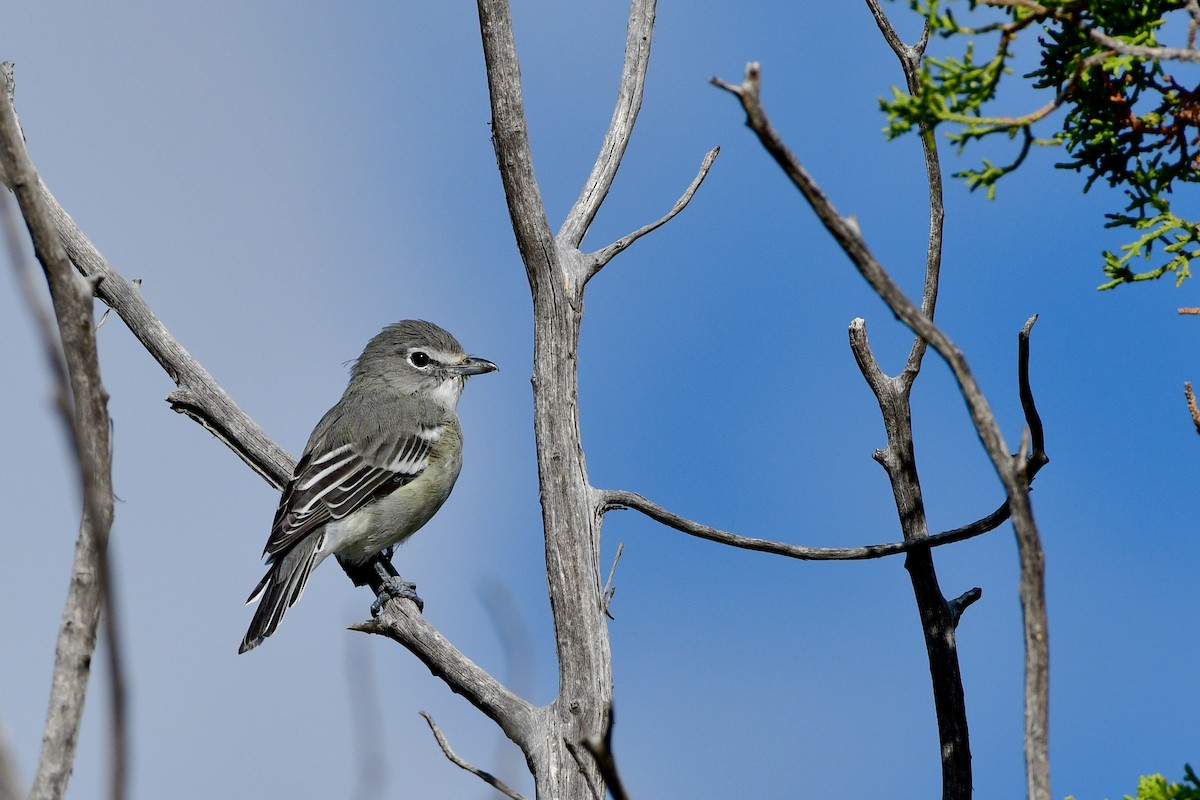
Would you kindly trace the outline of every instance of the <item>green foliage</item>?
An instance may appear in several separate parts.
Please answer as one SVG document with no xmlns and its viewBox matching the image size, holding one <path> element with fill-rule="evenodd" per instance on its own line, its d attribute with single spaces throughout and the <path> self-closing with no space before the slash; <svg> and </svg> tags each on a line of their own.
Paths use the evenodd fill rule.
<svg viewBox="0 0 1200 800">
<path fill-rule="evenodd" d="M 1105 288 L 1174 273 L 1177 284 L 1189 277 L 1191 260 L 1200 256 L 1200 225 L 1172 212 L 1172 190 L 1178 185 L 1200 182 L 1200 85 L 1184 86 L 1163 69 L 1166 58 L 1200 62 L 1193 40 L 1200 18 L 1193 18 L 1182 0 L 909 0 L 910 6 L 927 21 L 931 34 L 945 38 L 962 56 L 924 59 L 915 95 L 894 89 L 892 98 L 880 100 L 887 117 L 886 135 L 891 139 L 924 126 L 943 129 L 960 153 L 975 141 L 998 137 L 1022 139 L 1012 162 L 1001 167 L 985 159 L 980 166 L 955 173 L 973 189 L 984 188 L 991 199 L 1001 178 L 1021 165 L 1033 145 L 1062 147 L 1069 158 L 1056 166 L 1085 175 L 1085 193 L 1100 179 L 1123 193 L 1126 205 L 1120 212 L 1107 214 L 1106 228 L 1128 229 L 1137 236 L 1117 253 L 1104 251 Z M 1047 90 L 1049 103 L 1020 117 L 991 114 L 1002 79 L 1012 73 L 1013 47 L 1020 37 L 1035 38 L 1041 63 L 1024 77 L 1037 89 Z M 1189 24 L 1187 49 L 1164 50 L 1157 39 L 1161 30 L 1176 20 L 1177 29 Z M 1035 128 L 1052 128 L 1051 116 L 1062 110 L 1060 122 L 1042 138 L 1035 135 Z M 962 24 L 955 8 L 981 23 L 972 27 Z M 1153 262 L 1144 272 L 1133 269 L 1137 260 Z M 987 44 L 986 60 L 975 54 Z"/>
<path fill-rule="evenodd" d="M 1137 794 L 1132 797 L 1128 795 L 1124 796 L 1125 800 L 1200 800 L 1200 780 L 1190 765 L 1185 765 L 1185 772 L 1183 783 L 1170 783 L 1160 774 L 1143 776 L 1138 780 Z M 1065 800 L 1075 800 L 1071 796 Z"/>
</svg>

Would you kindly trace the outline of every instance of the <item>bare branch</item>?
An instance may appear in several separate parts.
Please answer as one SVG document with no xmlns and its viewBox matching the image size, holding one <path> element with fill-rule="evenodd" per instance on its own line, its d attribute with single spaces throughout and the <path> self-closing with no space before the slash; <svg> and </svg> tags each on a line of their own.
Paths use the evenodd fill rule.
<svg viewBox="0 0 1200 800">
<path fill-rule="evenodd" d="M 949 607 L 954 626 L 957 627 L 959 621 L 964 611 L 972 604 L 981 598 L 982 592 L 981 588 L 976 587 L 969 590 L 953 600 L 949 601 Z"/>
<path fill-rule="evenodd" d="M 922 540 L 843 548 L 812 547 L 744 536 L 701 524 L 677 515 L 636 493 L 624 490 L 597 490 L 601 503 L 600 512 L 605 513 L 612 510 L 629 509 L 638 511 L 666 526 L 687 534 L 721 544 L 802 560 L 865 560 L 907 553 L 914 550 L 936 547 L 973 538 L 997 528 L 1009 517 L 1007 504 L 981 519 L 959 528 L 931 535 Z"/>
<path fill-rule="evenodd" d="M 492 115 L 492 137 L 501 179 L 519 249 L 531 285 L 550 272 L 558 261 L 558 249 L 551 233 L 535 176 L 522 95 L 519 63 L 512 31 L 511 13 L 506 0 L 478 0 L 478 5 L 485 64 L 487 69 Z"/>
<path fill-rule="evenodd" d="M 1026 648 L 1026 767 L 1030 800 L 1049 800 L 1048 736 L 1048 648 L 1042 558 L 1039 536 L 1029 502 L 1024 465 L 1014 462 L 988 403 L 973 376 L 962 352 L 902 291 L 870 251 L 856 224 L 842 216 L 778 135 L 761 105 L 761 75 L 758 63 L 747 64 L 744 81 L 738 86 L 714 78 L 711 82 L 739 98 L 749 126 L 803 196 L 870 286 L 911 330 L 935 348 L 951 368 L 980 439 L 1005 490 L 1017 537 L 1022 571 L 1022 601 Z"/>
<path fill-rule="evenodd" d="M 1025 748 L 1027 779 L 1027 796 L 1032 800 L 1050 800 L 1048 743 L 1049 645 L 1044 580 L 1044 555 L 1037 529 L 1034 523 L 1027 493 L 1022 492 L 1011 499 L 1021 573 L 1019 585 L 1024 625 L 1025 651 Z"/>
<path fill-rule="evenodd" d="M 919 131 L 925 165 L 929 197 L 930 223 L 921 310 L 931 321 L 934 317 L 939 286 L 943 238 L 944 210 L 942 173 L 933 129 L 925 122 L 920 122 Z M 909 93 L 914 95 L 919 92 L 921 63 L 929 40 L 930 26 L 926 19 L 921 38 L 916 45 L 909 46 L 903 43 L 877 0 L 867 0 L 868 6 L 884 38 L 899 60 Z M 901 379 L 911 386 L 919 371 L 927 345 L 926 339 L 918 335 L 914 339 Z"/>
<path fill-rule="evenodd" d="M 1048 617 L 1045 602 L 1044 573 L 1044 555 L 1037 528 L 1033 520 L 1027 491 L 1014 496 L 1010 492 L 1009 507 L 1014 509 L 1014 524 L 1021 570 L 1019 589 L 1022 604 L 1025 641 L 1025 748 L 1028 797 L 1032 800 L 1050 800 L 1048 741 L 1049 699 L 1049 662 Z M 1029 337 L 1038 315 L 1032 315 L 1019 333 L 1019 378 L 1022 404 L 1029 432 L 1029 442 L 1022 441 L 1022 457 L 1016 461 L 1017 475 L 1026 488 L 1041 467 L 1050 461 L 1046 454 L 1043 428 L 1035 406 L 1029 380 Z"/>
<path fill-rule="evenodd" d="M 40 180 L 37 186 L 43 202 L 47 207 L 68 255 L 78 271 L 87 277 L 102 279 L 95 294 L 107 305 L 115 310 L 136 337 L 180 388 L 169 399 L 174 409 L 193 418 L 215 434 L 247 464 L 276 488 L 282 488 L 290 475 L 295 461 L 262 431 L 260 427 L 238 407 L 216 381 L 171 334 L 142 297 L 137 283 L 125 279 L 113 269 Z M 4 75 L 4 95 L 11 101 L 12 79 L 11 71 Z"/>
<path fill-rule="evenodd" d="M 808 201 L 819 218 L 870 285 L 904 323 L 933 346 L 951 367 L 967 405 L 979 436 L 1002 482 L 1010 495 L 1022 493 L 1024 488 L 1018 484 L 1009 452 L 989 405 L 973 376 L 961 351 L 902 291 L 869 250 L 857 227 L 839 214 L 834 206 L 784 143 L 770 123 L 760 102 L 760 69 L 757 63 L 747 64 L 745 81 L 738 87 L 713 78 L 714 84 L 729 91 L 739 98 L 747 115 L 747 123 Z"/>
<path fill-rule="evenodd" d="M 597 273 L 614 257 L 638 239 L 667 223 L 682 211 L 689 203 L 696 191 L 707 175 L 720 150 L 719 145 L 707 152 L 696 176 L 668 213 L 656 221 L 646 225 L 588 256 L 590 262 L 586 278 L 589 279 Z"/>
<path fill-rule="evenodd" d="M 1196 399 L 1191 382 L 1184 383 L 1185 391 L 1185 395 L 1189 412 L 1198 433 L 1200 433 L 1200 407 L 1198 407 Z"/>
<path fill-rule="evenodd" d="M 1031 436 L 1031 447 L 1024 467 L 1027 485 L 1031 484 L 1034 476 L 1049 460 L 1045 450 L 1045 440 L 1044 429 L 1037 409 L 1032 391 L 1029 372 L 1030 354 L 1029 340 L 1032 329 L 1038 318 L 1036 314 L 1029 318 L 1018 334 L 1018 378 L 1020 398 L 1027 426 Z"/>
<path fill-rule="evenodd" d="M 531 288 L 534 321 L 533 416 L 545 545 L 547 582 L 558 660 L 558 693 L 540 720 L 543 727 L 536 742 L 523 749 L 534 776 L 538 797 L 580 797 L 599 779 L 594 767 L 583 765 L 579 771 L 569 769 L 568 745 L 603 730 L 612 693 L 611 643 L 603 608 L 598 558 L 601 519 L 594 509 L 579 429 L 577 357 L 588 261 L 572 242 L 580 241 L 612 177 L 634 118 L 635 102 L 613 129 L 612 148 L 601 156 L 610 160 L 595 171 L 597 179 L 558 241 L 550 235 L 532 164 L 508 0 L 477 0 L 492 113 L 493 143 L 517 243 Z M 635 47 L 649 47 L 654 5 L 648 0 L 631 0 L 631 18 L 645 19 L 630 26 Z M 639 88 L 631 95 L 640 103 Z M 634 32 L 644 23 L 645 34 Z"/>
<path fill-rule="evenodd" d="M 957 621 L 952 604 L 947 602 L 942 592 L 931 550 L 924 548 L 911 551 L 903 562 L 911 583 L 919 615 L 929 668 L 939 737 L 944 800 L 962 800 L 970 797 L 972 784 L 969 731 L 955 632 Z M 852 352 L 879 405 L 888 443 L 873 455 L 887 472 L 904 541 L 922 541 L 928 538 L 928 523 L 916 462 L 912 428 L 911 389 L 919 368 L 922 351 L 915 344 L 905 369 L 898 378 L 888 377 L 880 371 L 870 347 L 864 320 L 856 319 L 850 325 L 849 335 Z M 929 294 L 936 294 L 936 280 Z M 931 242 L 940 250 L 941 241 Z"/>
<path fill-rule="evenodd" d="M 747 122 L 765 147 L 801 192 L 819 218 L 869 284 L 907 326 L 932 345 L 945 359 L 953 371 L 982 442 L 1006 486 L 1012 483 L 1012 469 L 1007 448 L 986 399 L 980 390 L 961 351 L 902 291 L 870 251 L 857 226 L 842 216 L 779 136 L 767 117 L 760 100 L 760 66 L 753 62 L 747 65 L 744 83 L 735 86 L 714 78 L 712 83 L 738 96 L 747 115 Z"/>
<path fill-rule="evenodd" d="M 353 625 L 350 629 L 388 637 L 404 646 L 429 668 L 431 673 L 445 682 L 500 726 L 504 733 L 526 752 L 531 745 L 542 712 L 509 690 L 455 647 L 420 614 L 411 600 L 391 599 L 376 618 Z"/>
<path fill-rule="evenodd" d="M 277 488 L 285 485 L 296 462 L 261 430 L 233 401 L 206 370 L 178 343 L 141 297 L 135 282 L 126 281 L 108 264 L 39 180 L 36 186 L 51 215 L 57 233 L 76 268 L 91 280 L 101 280 L 97 294 L 115 311 L 179 387 L 170 397 L 173 407 L 196 420 L 213 432 L 251 467 Z M 359 629 L 388 635 L 406 645 L 454 691 L 463 694 L 490 716 L 513 711 L 514 718 L 498 720 L 507 733 L 531 729 L 532 707 L 503 688 L 452 646 L 420 616 L 417 623 L 387 626 L 383 620 L 399 601 L 391 602 L 380 619 Z M 74 685 L 70 678 L 85 672 L 94 643 L 94 632 L 91 641 L 73 657 L 74 673 L 60 682 Z M 69 773 L 72 758 L 58 760 L 61 772 L 46 780 L 62 785 Z M 65 618 L 63 627 L 79 633 L 86 629 L 83 618 Z M 74 574 L 71 586 L 92 587 L 96 579 L 85 574 Z M 35 784 L 34 798 L 61 797 L 61 791 L 37 793 Z M 7 97 L 11 98 L 11 72 L 4 74 Z M 93 600 L 79 609 L 98 611 L 99 601 Z M 52 702 L 52 716 L 67 705 Z M 77 724 L 70 742 L 73 753 Z M 444 665 L 435 662 L 440 656 L 448 659 Z M 64 658 L 60 640 L 59 661 Z M 455 683 L 460 677 L 470 684 Z M 57 677 L 54 692 L 60 691 Z M 82 696 L 75 705 L 82 707 Z"/>
<path fill-rule="evenodd" d="M 513 800 L 527 800 L 524 796 L 493 775 L 472 765 L 455 754 L 441 731 L 428 713 L 422 710 L 420 714 L 426 721 L 443 753 L 453 764 L 478 777 L 486 783 Z"/>
<path fill-rule="evenodd" d="M 926 20 L 921 38 L 916 45 L 906 45 L 900 38 L 877 0 L 867 0 L 868 7 L 886 41 L 900 61 L 908 82 L 909 91 L 915 93 L 917 87 L 913 82 L 928 43 L 930 31 L 928 20 Z"/>
<path fill-rule="evenodd" d="M 616 569 L 623 552 L 623 542 L 620 542 L 614 557 L 606 583 L 602 593 L 605 613 L 609 619 L 615 619 L 609 611 L 609 607 L 614 596 L 616 590 L 613 584 Z"/>
<path fill-rule="evenodd" d="M 894 380 L 885 374 L 880 367 L 871 347 L 867 334 L 865 320 L 859 317 L 851 321 L 848 331 L 851 350 L 861 373 L 877 398 L 889 390 Z"/>
<path fill-rule="evenodd" d="M 110 430 L 106 391 L 101 382 L 92 311 L 92 296 L 96 282 L 77 277 L 39 191 L 40 180 L 24 146 L 24 140 L 12 102 L 13 68 L 10 61 L 0 66 L 0 168 L 16 196 L 50 287 L 58 328 L 56 338 L 43 322 L 42 335 L 54 337 L 44 345 L 51 351 L 61 342 L 63 361 L 51 357 L 59 387 L 59 407 L 76 459 L 82 496 L 82 524 L 57 646 L 50 707 L 32 797 L 61 796 L 71 772 L 100 609 L 106 605 L 111 700 L 110 733 L 111 763 L 110 798 L 120 800 L 126 795 L 127 754 L 123 676 L 107 549 L 113 514 Z"/>
<path fill-rule="evenodd" d="M 630 3 L 625 52 L 617 100 L 609 127 L 589 177 L 558 233 L 558 240 L 567 247 L 575 249 L 579 247 L 610 189 L 627 147 L 642 103 L 651 48 L 656 9 L 656 0 L 634 0 Z"/>
</svg>

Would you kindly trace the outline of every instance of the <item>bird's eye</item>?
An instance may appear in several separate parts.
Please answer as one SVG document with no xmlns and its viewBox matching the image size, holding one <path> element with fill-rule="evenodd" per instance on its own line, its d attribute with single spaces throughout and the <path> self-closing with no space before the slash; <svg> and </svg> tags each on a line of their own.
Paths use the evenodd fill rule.
<svg viewBox="0 0 1200 800">
<path fill-rule="evenodd" d="M 417 350 L 410 353 L 409 360 L 412 365 L 418 368 L 424 368 L 430 363 L 431 359 L 425 352 Z"/>
</svg>

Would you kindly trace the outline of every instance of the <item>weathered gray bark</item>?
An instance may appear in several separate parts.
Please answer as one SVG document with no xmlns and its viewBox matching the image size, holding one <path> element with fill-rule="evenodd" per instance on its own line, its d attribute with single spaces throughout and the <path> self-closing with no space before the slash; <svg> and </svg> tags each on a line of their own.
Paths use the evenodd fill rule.
<svg viewBox="0 0 1200 800">
<path fill-rule="evenodd" d="M 877 456 L 890 475 L 905 541 L 859 548 L 813 548 L 739 536 L 683 519 L 631 492 L 592 488 L 579 435 L 577 358 L 585 286 L 614 256 L 682 211 L 703 179 L 718 151 L 708 152 L 696 177 L 666 216 L 592 252 L 581 250 L 582 242 L 613 182 L 641 106 L 655 16 L 655 0 L 631 1 L 624 63 L 612 120 L 593 169 L 556 237 L 551 231 L 535 176 L 523 106 L 519 66 L 507 0 L 477 0 L 491 103 L 493 141 L 516 240 L 531 289 L 534 330 L 534 427 L 543 516 L 548 586 L 559 666 L 558 694 L 547 707 L 535 708 L 469 660 L 423 618 L 410 601 L 394 600 L 379 617 L 355 627 L 399 641 L 452 689 L 470 701 L 522 749 L 533 774 L 538 797 L 571 800 L 603 796 L 604 783 L 593 753 L 611 731 L 611 656 L 599 559 L 603 513 L 617 507 L 633 507 L 678 530 L 724 543 L 802 559 L 862 559 L 905 552 L 926 636 L 942 743 L 946 798 L 965 798 L 970 794 L 969 749 L 953 631 L 964 608 L 979 596 L 975 589 L 950 602 L 942 596 L 932 564 L 931 547 L 988 532 L 1011 517 L 1017 530 L 1023 566 L 1022 596 L 1030 653 L 1032 693 L 1044 698 L 1045 613 L 1041 590 L 1041 554 L 1028 503 L 1027 484 L 1042 460 L 1039 425 L 1030 462 L 1011 456 L 961 353 L 932 322 L 941 242 L 940 169 L 928 135 L 925 154 L 930 177 L 931 226 L 925 290 L 920 308 L 906 298 L 871 254 L 852 220 L 842 218 L 771 128 L 759 102 L 756 66 L 740 86 L 722 85 L 739 95 L 754 129 L 876 291 L 917 335 L 903 372 L 891 379 L 876 366 L 860 320 L 851 327 L 852 348 L 880 403 L 888 432 L 888 447 Z M 928 342 L 950 363 L 984 444 L 1005 487 L 1007 501 L 995 512 L 962 528 L 929 536 L 913 454 L 908 395 Z M 30 186 L 51 213 L 54 229 L 78 270 L 98 283 L 96 294 L 118 313 L 178 385 L 168 402 L 212 431 L 257 472 L 278 487 L 290 476 L 293 460 L 261 431 L 167 330 L 142 299 L 136 285 L 116 274 L 38 180 Z M 909 74 L 919 62 L 922 49 L 903 46 L 883 19 L 879 24 Z M 1029 736 L 1044 735 L 1045 706 L 1032 699 L 1027 710 Z M 87 673 L 67 679 L 82 704 Z M 80 658 L 89 658 L 95 637 L 93 621 L 91 640 L 83 642 Z M 1031 771 L 1030 798 L 1043 797 Z M 1028 394 L 1027 369 L 1022 376 L 1022 392 Z"/>
<path fill-rule="evenodd" d="M 110 744 L 113 753 L 110 793 L 112 800 L 124 798 L 126 755 L 122 675 L 107 558 L 107 546 L 113 518 L 112 468 L 107 394 L 101 381 L 92 312 L 92 298 L 96 281 L 79 277 L 71 264 L 43 196 L 37 173 L 27 153 L 13 104 L 12 63 L 5 62 L 0 68 L 0 173 L 16 197 L 50 288 L 57 331 L 47 322 L 41 330 L 48 357 L 58 383 L 58 406 L 75 456 L 82 498 L 81 523 L 56 650 L 47 720 L 31 797 L 37 800 L 62 797 L 73 766 L 91 662 L 102 608 L 109 606 L 107 633 L 113 711 Z M 15 254 L 14 266 L 22 260 Z"/>
</svg>

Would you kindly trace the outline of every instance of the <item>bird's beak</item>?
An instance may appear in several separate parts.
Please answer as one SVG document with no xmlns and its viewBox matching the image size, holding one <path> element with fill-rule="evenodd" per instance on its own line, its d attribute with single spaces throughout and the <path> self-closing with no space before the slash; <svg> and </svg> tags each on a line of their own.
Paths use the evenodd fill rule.
<svg viewBox="0 0 1200 800">
<path fill-rule="evenodd" d="M 485 359 L 473 357 L 466 357 L 463 361 L 455 365 L 452 365 L 451 369 L 464 377 L 486 373 L 499 370 L 497 365 L 492 362 Z"/>
</svg>

